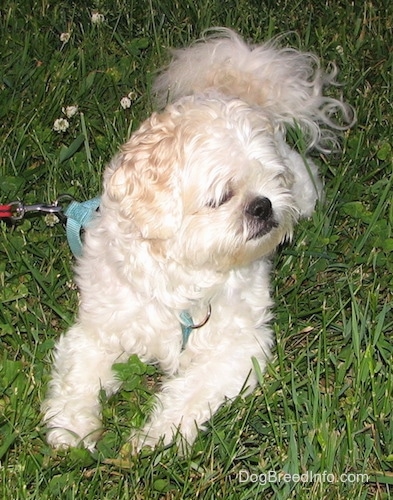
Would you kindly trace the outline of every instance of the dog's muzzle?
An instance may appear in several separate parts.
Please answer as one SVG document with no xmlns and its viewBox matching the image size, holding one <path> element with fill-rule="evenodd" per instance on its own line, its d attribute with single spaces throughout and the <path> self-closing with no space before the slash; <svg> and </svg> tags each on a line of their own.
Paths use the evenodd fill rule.
<svg viewBox="0 0 393 500">
<path fill-rule="evenodd" d="M 271 201 L 268 198 L 259 196 L 253 199 L 247 206 L 245 211 L 248 229 L 248 240 L 256 239 L 265 235 L 278 225 L 274 218 L 273 210 Z"/>
</svg>

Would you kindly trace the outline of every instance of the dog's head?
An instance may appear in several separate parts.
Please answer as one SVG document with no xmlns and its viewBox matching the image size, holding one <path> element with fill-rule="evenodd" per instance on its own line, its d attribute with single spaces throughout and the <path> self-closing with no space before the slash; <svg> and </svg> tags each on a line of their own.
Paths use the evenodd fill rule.
<svg viewBox="0 0 393 500">
<path fill-rule="evenodd" d="M 298 182 L 310 185 L 313 181 L 295 173 L 284 151 L 286 147 L 280 134 L 274 130 L 270 120 L 239 100 L 187 97 L 170 106 L 162 114 L 153 114 L 130 139 L 106 171 L 104 197 L 117 210 L 119 221 L 139 238 L 149 242 L 161 255 L 175 260 L 186 266 L 209 267 L 220 270 L 241 266 L 269 254 L 284 240 L 291 237 L 293 226 L 302 210 L 294 195 L 300 191 Z"/>
</svg>

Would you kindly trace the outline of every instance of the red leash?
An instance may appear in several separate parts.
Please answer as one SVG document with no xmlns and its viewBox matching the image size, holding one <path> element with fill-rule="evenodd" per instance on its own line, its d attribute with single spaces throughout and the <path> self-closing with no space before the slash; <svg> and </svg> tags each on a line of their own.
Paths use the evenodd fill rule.
<svg viewBox="0 0 393 500">
<path fill-rule="evenodd" d="M 10 204 L 6 205 L 0 205 L 0 219 L 13 217 L 13 206 Z"/>
</svg>

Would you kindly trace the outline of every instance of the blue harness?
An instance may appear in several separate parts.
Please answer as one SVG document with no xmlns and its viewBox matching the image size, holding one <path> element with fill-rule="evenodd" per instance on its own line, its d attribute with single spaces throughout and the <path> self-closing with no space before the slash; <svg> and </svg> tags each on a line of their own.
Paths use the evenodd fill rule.
<svg viewBox="0 0 393 500">
<path fill-rule="evenodd" d="M 83 244 L 81 237 L 82 230 L 87 228 L 96 215 L 100 204 L 101 198 L 97 197 L 83 202 L 71 201 L 64 213 L 67 218 L 66 223 L 66 233 L 68 242 L 72 252 L 76 258 L 82 255 Z M 191 316 L 188 311 L 182 311 L 180 315 L 182 334 L 183 349 L 184 349 L 193 330 L 201 327 L 205 325 L 209 319 L 211 314 L 211 307 L 209 303 L 207 317 L 200 323 L 195 325 Z"/>
</svg>

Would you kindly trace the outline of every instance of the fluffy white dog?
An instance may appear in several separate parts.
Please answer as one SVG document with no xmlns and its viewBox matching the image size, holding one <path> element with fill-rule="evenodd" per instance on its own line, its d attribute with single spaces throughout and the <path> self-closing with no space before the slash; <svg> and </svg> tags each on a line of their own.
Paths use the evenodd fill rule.
<svg viewBox="0 0 393 500">
<path fill-rule="evenodd" d="M 270 257 L 279 244 L 291 238 L 294 225 L 300 217 L 310 215 L 322 190 L 315 164 L 288 146 L 285 139 L 288 126 L 301 130 L 310 148 L 328 149 L 327 143 L 335 140 L 334 130 L 343 129 L 351 119 L 351 108 L 342 102 L 323 95 L 323 86 L 335 83 L 336 69 L 323 73 L 315 56 L 292 49 L 278 49 L 273 43 L 252 47 L 231 31 L 222 29 L 186 49 L 175 51 L 172 61 L 156 82 L 155 92 L 164 110 L 145 121 L 105 169 L 101 210 L 85 234 L 84 251 L 77 264 L 77 283 L 80 289 L 81 303 L 77 322 L 57 343 L 52 377 L 47 398 L 43 405 L 44 419 L 49 429 L 47 442 L 58 448 L 81 445 L 92 450 L 101 433 L 99 392 L 102 388 L 109 396 L 120 388 L 111 366 L 136 353 L 145 362 L 158 363 L 166 375 L 153 412 L 142 430 L 133 433 L 131 439 L 135 450 L 162 442 L 167 445 L 178 435 L 191 444 L 198 431 L 226 399 L 235 398 L 245 387 L 250 392 L 256 385 L 253 358 L 264 368 L 270 356 L 273 338 L 270 326 L 272 301 L 269 290 Z M 337 113 L 342 117 L 340 126 L 334 118 Z"/>
</svg>

